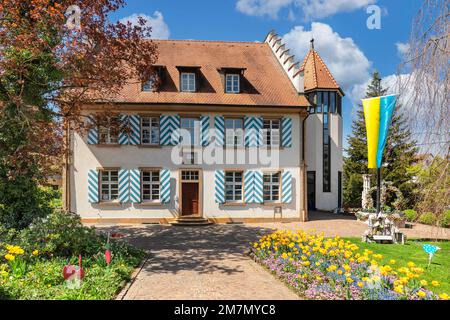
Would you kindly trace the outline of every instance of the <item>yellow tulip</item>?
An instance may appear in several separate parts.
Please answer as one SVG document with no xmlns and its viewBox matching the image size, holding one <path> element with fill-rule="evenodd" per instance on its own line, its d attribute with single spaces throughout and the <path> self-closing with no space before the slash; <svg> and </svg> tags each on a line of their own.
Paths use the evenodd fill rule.
<svg viewBox="0 0 450 320">
<path fill-rule="evenodd" d="M 440 299 L 445 300 L 449 300 L 449 298 L 450 298 L 448 294 L 444 293 L 443 293 L 439 295 Z"/>
</svg>

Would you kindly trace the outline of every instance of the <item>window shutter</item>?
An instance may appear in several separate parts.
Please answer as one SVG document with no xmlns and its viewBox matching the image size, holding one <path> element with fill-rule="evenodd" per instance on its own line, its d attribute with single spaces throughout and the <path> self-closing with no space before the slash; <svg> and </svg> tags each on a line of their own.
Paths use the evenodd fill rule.
<svg viewBox="0 0 450 320">
<path fill-rule="evenodd" d="M 284 118 L 283 117 L 281 123 L 282 137 L 282 146 L 286 148 L 291 148 L 292 146 L 292 119 L 288 117 Z"/>
<path fill-rule="evenodd" d="M 216 116 L 215 119 L 215 142 L 217 147 L 223 147 L 225 144 L 225 121 L 223 116 Z"/>
<path fill-rule="evenodd" d="M 119 178 L 118 176 L 119 182 L 119 201 L 122 203 L 126 203 L 130 202 L 130 174 L 129 170 L 119 170 Z"/>
<path fill-rule="evenodd" d="M 88 175 L 88 199 L 89 203 L 98 203 L 99 201 L 99 175 L 97 170 L 89 170 Z"/>
<path fill-rule="evenodd" d="M 88 136 L 87 140 L 88 144 L 92 145 L 97 144 L 99 143 L 98 128 L 95 124 L 94 116 L 90 115 L 87 117 L 87 121 L 88 125 L 92 125 L 93 127 L 89 129 Z"/>
<path fill-rule="evenodd" d="M 137 203 L 141 203 L 141 177 L 140 170 L 138 169 L 134 169 L 129 171 L 130 183 L 129 187 L 130 191 L 130 201 L 135 204 Z"/>
<path fill-rule="evenodd" d="M 120 125 L 119 140 L 119 144 L 122 145 L 128 145 L 130 139 L 128 130 L 129 126 L 129 116 L 127 115 L 120 115 Z"/>
<path fill-rule="evenodd" d="M 180 134 L 179 129 L 180 131 L 180 117 L 175 115 L 174 116 L 170 115 L 163 115 L 160 119 L 160 144 L 164 146 L 173 146 L 179 143 Z"/>
<path fill-rule="evenodd" d="M 215 173 L 215 199 L 216 203 L 222 204 L 225 203 L 225 172 L 222 170 L 217 170 Z"/>
<path fill-rule="evenodd" d="M 139 115 L 130 115 L 129 118 L 129 123 L 131 131 L 130 134 L 129 141 L 131 145 L 140 145 L 141 143 L 141 120 Z"/>
<path fill-rule="evenodd" d="M 253 203 L 254 195 L 254 186 L 253 182 L 254 176 L 254 171 L 249 170 L 244 172 L 244 199 L 245 203 Z"/>
<path fill-rule="evenodd" d="M 254 191 L 254 202 L 257 203 L 263 203 L 263 173 L 260 171 L 254 171 L 254 177 L 253 181 Z"/>
<path fill-rule="evenodd" d="M 246 117 L 244 118 L 245 140 L 245 146 L 248 147 L 257 147 L 262 145 L 263 143 L 262 128 L 263 130 L 263 119 L 259 117 Z"/>
<path fill-rule="evenodd" d="M 289 171 L 284 171 L 282 175 L 281 187 L 282 189 L 282 202 L 285 203 L 291 203 L 292 201 L 292 173 Z"/>
<path fill-rule="evenodd" d="M 169 203 L 171 198 L 170 177 L 170 170 L 164 169 L 160 171 L 160 195 L 161 203 Z"/>
<path fill-rule="evenodd" d="M 204 146 L 208 146 L 210 141 L 209 133 L 210 125 L 210 117 L 208 116 L 201 116 L 201 145 Z"/>
</svg>

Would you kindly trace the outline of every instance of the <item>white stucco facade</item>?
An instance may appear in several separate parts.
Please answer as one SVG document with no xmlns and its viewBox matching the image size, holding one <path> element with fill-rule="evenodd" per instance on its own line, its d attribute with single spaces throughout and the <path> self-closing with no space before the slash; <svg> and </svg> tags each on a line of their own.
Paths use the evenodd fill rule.
<svg viewBox="0 0 450 320">
<path fill-rule="evenodd" d="M 304 189 L 301 179 L 302 148 L 301 129 L 303 118 L 298 114 L 288 114 L 292 121 L 292 147 L 275 149 L 274 154 L 279 153 L 272 165 L 258 163 L 248 164 L 250 150 L 268 150 L 261 147 L 256 148 L 242 147 L 237 149 L 231 148 L 222 148 L 224 155 L 238 153 L 245 156 L 244 164 L 239 162 L 223 164 L 198 163 L 190 165 L 179 164 L 173 163 L 172 153 L 175 147 L 169 146 L 164 146 L 153 148 L 139 146 L 125 145 L 105 146 L 87 144 L 86 137 L 73 132 L 71 148 L 73 156 L 69 174 L 70 192 L 70 210 L 77 213 L 85 220 L 95 219 L 110 220 L 132 220 L 137 219 L 144 220 L 173 219 L 181 216 L 181 209 L 180 204 L 181 194 L 180 171 L 192 169 L 200 172 L 199 214 L 206 218 L 226 221 L 238 219 L 274 219 L 274 207 L 282 207 L 282 216 L 278 213 L 275 218 L 296 219 L 301 219 Z M 99 170 L 103 168 L 128 169 L 150 168 L 170 170 L 170 202 L 165 204 L 159 203 L 128 203 L 122 204 L 117 201 L 92 203 L 88 202 L 88 170 Z M 262 172 L 281 172 L 289 171 L 292 175 L 292 200 L 289 204 L 279 201 L 272 203 L 228 203 L 220 204 L 215 202 L 215 174 L 216 170 L 239 170 L 244 172 L 248 170 L 258 170 Z M 210 118 L 211 134 L 214 134 L 214 117 L 219 114 L 214 113 L 202 113 Z M 208 152 L 208 147 L 196 146 L 195 150 L 201 152 Z M 255 116 L 265 118 L 264 114 L 252 114 Z M 164 114 L 173 115 L 178 113 L 164 112 Z M 233 113 L 234 118 L 240 114 Z M 141 116 L 146 114 L 140 111 Z M 226 117 L 225 113 L 219 113 Z M 242 117 L 249 114 L 241 114 Z M 183 115 L 188 117 L 189 113 Z"/>
</svg>

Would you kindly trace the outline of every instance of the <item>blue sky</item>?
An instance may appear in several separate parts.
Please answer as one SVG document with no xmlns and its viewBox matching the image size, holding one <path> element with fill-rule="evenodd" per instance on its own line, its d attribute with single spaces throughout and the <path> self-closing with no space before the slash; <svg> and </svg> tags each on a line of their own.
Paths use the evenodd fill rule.
<svg viewBox="0 0 450 320">
<path fill-rule="evenodd" d="M 150 23 L 154 28 L 154 34 L 156 38 L 246 41 L 263 41 L 268 31 L 275 29 L 294 53 L 298 60 L 302 60 L 309 46 L 309 40 L 313 34 L 316 41 L 316 49 L 328 65 L 347 95 L 344 101 L 344 146 L 346 146 L 346 137 L 351 131 L 351 119 L 357 106 L 355 102 L 362 96 L 371 72 L 377 68 L 387 85 L 391 83 L 401 61 L 401 50 L 408 47 L 400 45 L 407 43 L 413 19 L 419 9 L 421 1 L 415 0 L 223 0 L 219 1 L 207 0 L 127 0 L 126 6 L 112 15 L 113 20 L 126 19 L 133 20 L 133 14 L 146 15 Z M 381 29 L 368 30 L 366 22 L 370 15 L 366 11 L 366 7 L 376 4 L 381 10 Z"/>
</svg>

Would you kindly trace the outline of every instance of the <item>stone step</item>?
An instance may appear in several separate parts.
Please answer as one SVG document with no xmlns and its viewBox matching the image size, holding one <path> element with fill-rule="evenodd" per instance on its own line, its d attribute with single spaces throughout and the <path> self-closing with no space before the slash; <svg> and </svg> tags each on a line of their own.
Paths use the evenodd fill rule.
<svg viewBox="0 0 450 320">
<path fill-rule="evenodd" d="M 178 219 L 170 223 L 171 225 L 176 226 L 205 226 L 213 224 L 212 222 L 205 218 L 199 217 L 191 217 L 185 218 L 187 217 L 181 217 L 183 218 L 178 218 Z"/>
</svg>

